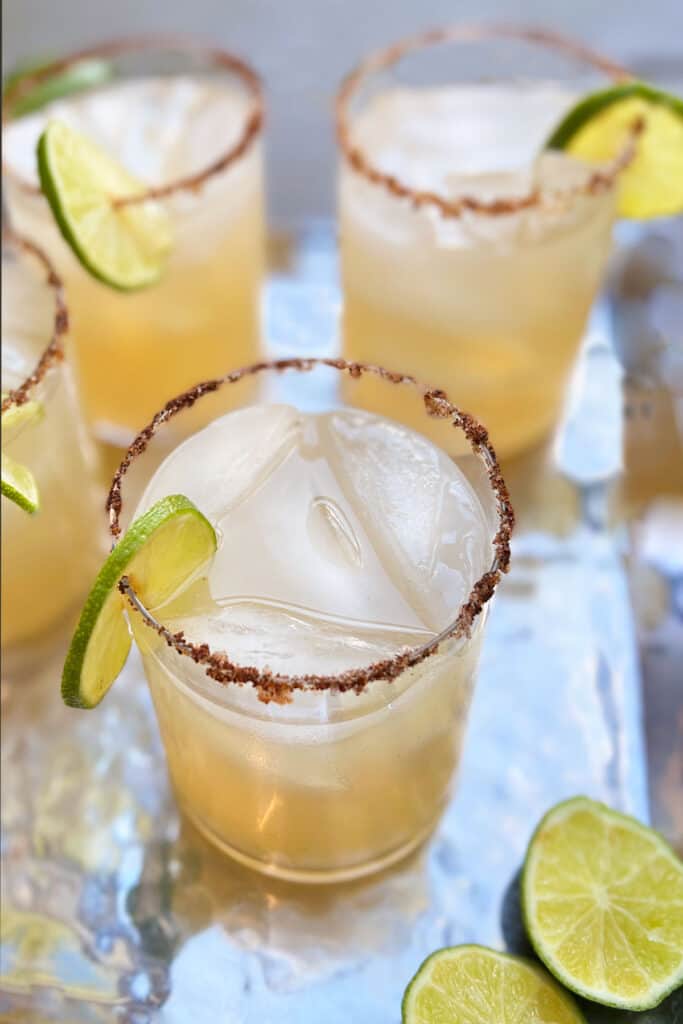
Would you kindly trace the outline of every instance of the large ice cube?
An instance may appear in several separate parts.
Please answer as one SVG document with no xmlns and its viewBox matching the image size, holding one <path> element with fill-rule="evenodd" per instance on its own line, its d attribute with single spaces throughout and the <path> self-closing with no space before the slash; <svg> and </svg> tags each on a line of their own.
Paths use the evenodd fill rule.
<svg viewBox="0 0 683 1024">
<path fill-rule="evenodd" d="M 415 608 L 423 622 L 436 631 L 448 625 L 476 579 L 489 565 L 492 555 L 489 539 L 484 533 L 482 510 L 474 491 L 456 465 L 426 438 L 394 423 L 363 413 L 348 410 L 331 414 L 326 422 L 330 444 L 330 457 L 347 500 L 353 504 L 387 572 Z"/>
<path fill-rule="evenodd" d="M 189 636 L 228 651 L 235 660 L 287 672 L 336 671 L 377 660 L 405 646 L 421 643 L 448 623 L 491 558 L 490 546 L 477 496 L 453 462 L 424 437 L 369 413 L 350 410 L 310 416 L 284 405 L 258 405 L 227 414 L 177 448 L 158 471 L 140 503 L 143 509 L 167 493 L 185 493 L 217 525 L 221 539 L 207 582 L 161 613 Z"/>
</svg>

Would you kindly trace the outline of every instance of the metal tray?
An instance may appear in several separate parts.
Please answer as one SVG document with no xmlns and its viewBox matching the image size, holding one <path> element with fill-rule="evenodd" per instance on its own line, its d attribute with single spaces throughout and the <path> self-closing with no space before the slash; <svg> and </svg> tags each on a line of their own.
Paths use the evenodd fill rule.
<svg viewBox="0 0 683 1024">
<path fill-rule="evenodd" d="M 437 833 L 422 851 L 380 877 L 331 889 L 306 890 L 254 876 L 212 850 L 175 809 L 150 700 L 136 655 L 97 713 L 85 715 L 62 708 L 58 693 L 59 666 L 8 691 L 3 711 L 2 791 L 4 920 L 0 958 L 0 1012 L 3 1020 L 177 1024 L 397 1024 L 403 989 L 423 958 L 436 947 L 468 941 L 513 947 L 522 942 L 511 883 L 534 825 L 551 803 L 584 792 L 647 819 L 646 777 L 635 639 L 618 534 L 608 529 L 610 493 L 622 467 L 620 372 L 609 345 L 607 320 L 599 308 L 585 343 L 564 421 L 552 445 L 506 468 L 520 517 L 510 576 L 502 586 L 490 620 L 457 793 Z M 339 299 L 333 232 L 328 224 L 313 224 L 276 240 L 265 314 L 273 354 L 335 352 Z"/>
</svg>

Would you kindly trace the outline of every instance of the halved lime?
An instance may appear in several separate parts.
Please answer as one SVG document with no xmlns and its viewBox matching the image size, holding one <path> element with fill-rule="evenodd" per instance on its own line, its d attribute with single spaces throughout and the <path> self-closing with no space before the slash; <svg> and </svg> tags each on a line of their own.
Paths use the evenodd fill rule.
<svg viewBox="0 0 683 1024">
<path fill-rule="evenodd" d="M 57 120 L 49 123 L 38 141 L 37 156 L 41 186 L 63 236 L 85 268 L 97 279 L 119 290 L 132 291 L 156 283 L 162 275 L 171 245 L 170 217 L 160 203 L 150 200 L 128 205 L 117 206 L 114 200 L 143 194 L 146 187 L 93 142 L 63 122 Z"/>
<path fill-rule="evenodd" d="M 464 945 L 438 950 L 425 960 L 407 988 L 402 1003 L 402 1024 L 472 1024 L 478 1022 L 495 1024 L 585 1024 L 584 1019 L 574 1002 L 541 968 L 526 960 L 476 945 Z"/>
<path fill-rule="evenodd" d="M 635 157 L 619 176 L 619 214 L 625 218 L 640 219 L 674 215 L 683 212 L 683 100 L 638 81 L 632 81 L 588 95 L 566 115 L 546 144 L 546 148 L 561 149 L 589 163 L 605 163 L 617 157 L 625 145 L 635 123 L 642 122 L 644 129 L 638 139 Z"/>
<path fill-rule="evenodd" d="M 19 463 L 3 452 L 1 458 L 1 474 L 0 487 L 2 495 L 9 499 L 26 511 L 33 514 L 38 511 L 40 504 L 38 488 L 34 476 L 28 468 Z"/>
<path fill-rule="evenodd" d="M 654 1007 L 683 982 L 683 864 L 658 834 L 636 821 L 586 797 L 578 797 L 556 805 L 544 817 L 531 840 L 525 862 L 522 886 L 522 903 L 527 930 L 537 954 L 560 982 L 585 998 L 622 1009 L 641 1010 Z"/>
<path fill-rule="evenodd" d="M 26 91 L 19 88 L 21 81 L 29 79 L 48 68 L 54 62 L 45 60 L 21 65 L 7 75 L 3 84 L 3 92 L 7 99 L 7 112 L 12 119 L 34 112 L 53 101 L 74 93 L 95 87 L 112 78 L 114 70 L 111 62 L 97 58 L 89 58 L 81 60 L 54 74 L 37 82 Z M 14 101 L 12 97 L 16 91 L 17 97 Z"/>
<path fill-rule="evenodd" d="M 65 661 L 62 678 L 62 697 L 68 706 L 90 709 L 96 706 L 115 680 L 126 660 L 131 644 L 131 637 L 124 614 L 124 599 L 118 588 L 121 577 L 127 575 L 141 599 L 150 610 L 161 605 L 208 563 L 216 549 L 216 535 L 213 527 L 189 499 L 182 495 L 174 495 L 162 499 L 134 521 L 110 554 L 99 573 L 85 604 Z"/>
</svg>

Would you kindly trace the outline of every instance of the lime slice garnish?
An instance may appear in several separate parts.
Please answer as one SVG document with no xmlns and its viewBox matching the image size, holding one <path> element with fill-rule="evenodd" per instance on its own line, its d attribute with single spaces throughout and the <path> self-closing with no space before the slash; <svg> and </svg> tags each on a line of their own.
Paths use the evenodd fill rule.
<svg viewBox="0 0 683 1024">
<path fill-rule="evenodd" d="M 34 112 L 51 102 L 71 94 L 98 86 L 113 77 L 114 68 L 111 62 L 95 58 L 81 60 L 37 83 L 27 92 L 20 92 L 16 100 L 12 101 L 12 93 L 17 90 L 21 81 L 30 78 L 49 67 L 54 62 L 50 61 L 30 62 L 19 67 L 5 77 L 3 92 L 8 98 L 8 113 L 10 117 L 15 118 Z"/>
<path fill-rule="evenodd" d="M 45 57 L 39 60 L 31 59 L 19 62 L 12 71 L 6 73 L 3 79 L 3 96 L 9 92 L 16 86 L 18 82 L 25 78 L 30 77 L 46 69 L 53 62 L 53 58 Z"/>
<path fill-rule="evenodd" d="M 44 415 L 44 404 L 38 400 L 29 400 L 20 405 L 11 405 L 2 415 L 0 421 L 3 442 L 6 443 L 16 437 L 25 426 L 31 423 L 40 421 Z M 6 393 L 2 393 L 3 401 Z"/>
<path fill-rule="evenodd" d="M 634 81 L 591 94 L 579 102 L 566 116 L 546 144 L 546 148 L 561 149 L 588 163 L 605 163 L 617 157 L 626 144 L 634 125 L 640 122 L 645 127 L 637 141 L 635 157 L 619 176 L 619 214 L 625 218 L 640 219 L 674 215 L 683 212 L 683 100 L 640 82 Z"/>
<path fill-rule="evenodd" d="M 438 950 L 425 960 L 406 989 L 402 1006 L 402 1024 L 471 1024 L 478 1021 L 494 1024 L 517 1024 L 529 1022 L 536 1024 L 585 1024 L 584 1019 L 571 998 L 540 968 L 528 961 L 476 945 L 465 945 Z"/>
<path fill-rule="evenodd" d="M 522 903 L 527 930 L 537 954 L 564 985 L 588 999 L 623 1009 L 641 1010 L 656 1006 L 683 981 L 683 864 L 658 834 L 630 818 L 582 796 L 554 806 L 540 823 L 527 851 L 522 884 Z"/>
<path fill-rule="evenodd" d="M 98 575 L 84 606 L 65 661 L 62 678 L 62 695 L 65 703 L 73 707 L 91 708 L 97 705 L 114 681 L 125 663 L 131 644 L 131 637 L 124 614 L 124 598 L 117 587 L 121 577 L 126 574 L 147 608 L 154 609 L 167 601 L 211 559 L 216 549 L 216 535 L 213 527 L 189 499 L 182 495 L 174 495 L 162 499 L 134 521 L 109 556 Z"/>
<path fill-rule="evenodd" d="M 85 268 L 99 280 L 119 290 L 130 291 L 151 285 L 161 278 L 171 246 L 171 228 L 169 216 L 161 204 L 151 200 L 118 207 L 114 200 L 143 194 L 146 187 L 90 140 L 63 122 L 51 121 L 40 137 L 37 149 L 38 166 L 41 185 L 63 236 Z"/>
<path fill-rule="evenodd" d="M 26 511 L 32 514 L 38 511 L 40 503 L 36 480 L 30 470 L 3 452 L 1 474 L 1 493 Z M 14 405 L 3 412 L 0 421 L 3 443 L 9 443 L 27 424 L 40 420 L 44 414 L 43 404 L 36 400 L 30 400 L 20 405 Z M 6 393 L 2 392 L 2 399 L 6 398 Z"/>
<path fill-rule="evenodd" d="M 3 452 L 1 458 L 1 478 L 0 485 L 2 494 L 26 511 L 32 514 L 37 512 L 40 504 L 38 489 L 34 476 L 28 468 L 22 465 Z"/>
</svg>

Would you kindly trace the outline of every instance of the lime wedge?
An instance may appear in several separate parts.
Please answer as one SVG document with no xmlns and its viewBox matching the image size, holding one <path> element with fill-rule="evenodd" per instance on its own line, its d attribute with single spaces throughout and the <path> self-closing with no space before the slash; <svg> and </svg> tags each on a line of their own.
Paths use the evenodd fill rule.
<svg viewBox="0 0 683 1024">
<path fill-rule="evenodd" d="M 39 60 L 31 59 L 19 62 L 12 71 L 7 72 L 3 78 L 2 90 L 4 96 L 9 92 L 23 79 L 35 75 L 49 67 L 54 58 L 45 57 Z"/>
<path fill-rule="evenodd" d="M 1 493 L 26 511 L 32 514 L 38 511 L 40 503 L 36 480 L 30 470 L 3 452 L 2 456 Z M 16 437 L 26 425 L 40 420 L 44 415 L 44 406 L 39 400 L 30 400 L 20 405 L 11 405 L 2 415 L 0 420 L 3 445 Z M 2 392 L 2 400 L 6 398 L 6 393 Z"/>
<path fill-rule="evenodd" d="M 20 405 L 10 406 L 2 415 L 0 421 L 2 432 L 2 439 L 5 444 L 16 437 L 26 425 L 40 421 L 44 415 L 44 404 L 38 400 L 29 400 Z M 5 392 L 1 398 L 5 399 Z"/>
<path fill-rule="evenodd" d="M 645 127 L 638 140 L 635 157 L 619 176 L 619 214 L 625 218 L 642 219 L 674 215 L 683 212 L 683 100 L 641 82 L 633 81 L 591 94 L 579 102 L 566 116 L 546 144 L 546 148 L 561 149 L 588 163 L 604 163 L 616 158 L 623 148 L 635 123 L 640 121 Z"/>
<path fill-rule="evenodd" d="M 585 1024 L 584 1019 L 571 998 L 540 968 L 528 961 L 476 945 L 465 945 L 438 950 L 425 960 L 406 989 L 402 1006 L 402 1024 L 471 1024 L 481 1022 L 491 1024 Z"/>
<path fill-rule="evenodd" d="M 642 1010 L 656 1006 L 683 981 L 683 864 L 658 834 L 630 818 L 582 796 L 554 806 L 539 824 L 527 851 L 522 884 L 522 903 L 527 930 L 537 954 L 564 985 L 588 999 L 621 1009 Z"/>
<path fill-rule="evenodd" d="M 91 708 L 97 705 L 115 680 L 126 660 L 131 644 L 131 637 L 124 614 L 124 598 L 117 587 L 121 577 L 127 575 L 146 607 L 153 609 L 172 597 L 179 588 L 205 566 L 216 551 L 216 535 L 213 527 L 189 499 L 182 495 L 173 495 L 162 499 L 134 521 L 109 556 L 98 575 L 84 606 L 65 661 L 62 678 L 62 698 L 67 705 L 80 708 Z"/>
<path fill-rule="evenodd" d="M 28 468 L 22 465 L 3 452 L 1 458 L 1 476 L 0 487 L 2 495 L 8 498 L 27 512 L 33 514 L 37 512 L 40 504 L 38 489 L 34 476 Z"/>
<path fill-rule="evenodd" d="M 64 238 L 86 270 L 102 282 L 122 291 L 136 290 L 157 282 L 162 275 L 171 245 L 170 219 L 162 205 L 151 200 L 129 205 L 117 206 L 113 200 L 140 195 L 146 187 L 90 140 L 61 121 L 51 121 L 38 141 L 37 156 L 41 186 Z"/>
<path fill-rule="evenodd" d="M 113 77 L 114 68 L 111 62 L 95 58 L 80 60 L 61 71 L 38 82 L 26 92 L 19 88 L 22 81 L 30 78 L 48 68 L 53 61 L 32 62 L 19 67 L 5 77 L 3 92 L 7 100 L 7 112 L 10 117 L 15 118 L 37 111 L 49 103 L 71 94 L 98 86 Z M 15 91 L 19 92 L 16 100 L 12 100 L 12 95 Z"/>
</svg>

